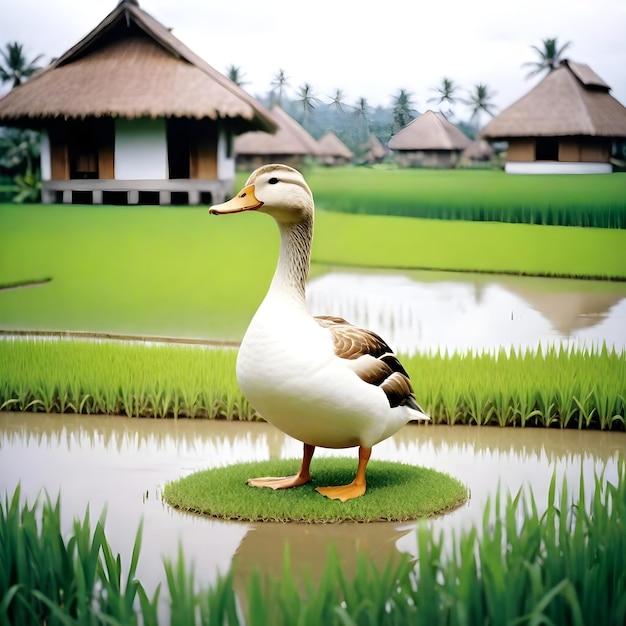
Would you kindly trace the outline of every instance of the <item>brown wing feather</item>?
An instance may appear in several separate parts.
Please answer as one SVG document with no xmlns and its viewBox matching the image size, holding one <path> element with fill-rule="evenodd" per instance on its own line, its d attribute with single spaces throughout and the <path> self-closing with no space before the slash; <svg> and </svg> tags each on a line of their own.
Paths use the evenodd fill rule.
<svg viewBox="0 0 626 626">
<path fill-rule="evenodd" d="M 319 316 L 315 318 L 318 323 L 331 331 L 334 341 L 336 354 L 341 358 L 352 359 L 356 359 L 365 354 L 369 354 L 377 358 L 388 353 L 392 353 L 391 349 L 383 339 L 374 332 L 352 325 L 343 318 L 330 316 Z"/>
<path fill-rule="evenodd" d="M 332 335 L 337 356 L 351 361 L 351 367 L 360 378 L 366 382 L 380 387 L 386 394 L 391 407 L 405 404 L 424 413 L 423 409 L 417 403 L 408 374 L 398 359 L 384 340 L 374 332 L 352 325 L 343 318 L 331 316 L 317 316 L 316 320 L 321 326 L 328 329 Z"/>
</svg>

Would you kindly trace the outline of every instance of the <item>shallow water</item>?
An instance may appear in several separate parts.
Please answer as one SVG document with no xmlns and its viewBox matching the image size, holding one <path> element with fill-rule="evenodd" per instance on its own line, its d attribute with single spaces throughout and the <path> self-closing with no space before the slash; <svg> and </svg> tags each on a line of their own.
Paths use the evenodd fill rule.
<svg viewBox="0 0 626 626">
<path fill-rule="evenodd" d="M 492 351 L 502 349 L 557 346 L 567 348 L 596 348 L 604 343 L 618 350 L 626 350 L 626 283 L 580 280 L 493 275 L 465 274 L 450 272 L 344 269 L 335 269 L 311 279 L 308 286 L 308 302 L 313 315 L 328 314 L 341 316 L 355 324 L 367 327 L 381 335 L 396 350 L 407 354 L 443 352 Z"/>
<path fill-rule="evenodd" d="M 355 568 L 357 547 L 368 552 L 381 567 L 391 555 L 403 552 L 416 555 L 415 523 L 338 524 L 320 525 L 226 522 L 175 511 L 160 498 L 165 483 L 198 470 L 241 461 L 300 457 L 301 444 L 288 438 L 267 424 L 200 420 L 144 420 L 119 417 L 0 413 L 0 498 L 20 484 L 24 496 L 31 500 L 44 489 L 54 498 L 61 492 L 64 526 L 69 532 L 73 517 L 83 517 L 88 506 L 94 520 L 106 509 L 106 532 L 114 550 L 120 552 L 128 563 L 139 522 L 145 522 L 138 576 L 150 590 L 164 579 L 162 557 L 176 559 L 179 543 L 190 561 L 194 561 L 197 582 L 204 586 L 236 563 L 236 585 L 241 586 L 252 569 L 280 573 L 285 541 L 290 543 L 293 563 L 317 576 L 323 565 L 323 556 L 331 544 L 335 546 L 347 575 Z M 604 480 L 616 481 L 618 463 L 626 451 L 626 433 L 616 433 L 458 426 L 407 426 L 392 438 L 374 447 L 373 458 L 414 463 L 444 471 L 462 480 L 472 493 L 469 502 L 452 513 L 426 521 L 433 528 L 447 533 L 481 523 L 485 502 L 496 494 L 498 488 L 515 493 L 523 486 L 531 486 L 539 509 L 545 508 L 551 475 L 556 472 L 559 481 L 565 475 L 575 494 L 581 473 L 590 480 L 596 472 L 604 472 Z M 347 450 L 340 453 L 356 458 L 356 450 Z M 316 455 L 339 453 L 319 449 Z"/>
</svg>

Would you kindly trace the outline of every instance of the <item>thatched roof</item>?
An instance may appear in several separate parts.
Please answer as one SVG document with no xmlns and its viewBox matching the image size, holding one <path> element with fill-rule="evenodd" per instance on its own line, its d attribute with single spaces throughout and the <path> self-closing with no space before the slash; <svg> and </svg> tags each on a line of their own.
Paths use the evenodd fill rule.
<svg viewBox="0 0 626 626">
<path fill-rule="evenodd" d="M 564 60 L 558 67 L 550 72 L 545 78 L 526 94 L 485 125 L 480 134 L 485 139 L 506 139 L 516 137 L 569 136 L 626 137 L 626 108 L 609 94 L 610 87 L 587 65 Z"/>
<path fill-rule="evenodd" d="M 336 157 L 340 157 L 348 160 L 353 158 L 353 152 L 331 131 L 329 131 L 321 137 L 318 141 L 319 154 L 323 156 Z"/>
<path fill-rule="evenodd" d="M 442 113 L 429 110 L 419 116 L 396 133 L 389 141 L 389 148 L 393 150 L 462 150 L 470 144 L 470 140 L 464 133 L 451 123 L 447 119 Z"/>
<path fill-rule="evenodd" d="M 265 132 L 255 131 L 245 133 L 236 138 L 234 148 L 236 154 L 245 155 L 319 155 L 319 149 L 317 141 L 295 120 L 277 105 L 272 108 L 270 112 L 278 128 L 275 134 L 271 135 Z"/>
<path fill-rule="evenodd" d="M 221 119 L 231 119 L 236 132 L 261 128 L 273 132 L 275 125 L 268 111 L 256 100 L 190 50 L 165 27 L 130 0 L 123 1 L 91 32 L 49 66 L 0 99 L 0 123 L 7 125 L 44 126 L 46 121 L 56 118 L 117 117 L 179 117 Z"/>
</svg>

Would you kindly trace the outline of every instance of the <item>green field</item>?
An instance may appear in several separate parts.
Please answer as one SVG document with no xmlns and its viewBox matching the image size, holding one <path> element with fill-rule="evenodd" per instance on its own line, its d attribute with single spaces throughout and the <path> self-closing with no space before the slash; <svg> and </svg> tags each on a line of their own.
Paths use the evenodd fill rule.
<svg viewBox="0 0 626 626">
<path fill-rule="evenodd" d="M 52 279 L 42 286 L 0 291 L 0 328 L 100 331 L 228 339 L 238 339 L 265 292 L 275 267 L 278 250 L 278 232 L 271 219 L 264 215 L 252 214 L 228 218 L 211 217 L 203 207 L 133 207 L 0 204 L 0 286 Z M 355 215 L 318 211 L 313 252 L 313 273 L 325 272 L 326 264 L 397 268 L 412 268 L 626 279 L 626 230 L 537 226 Z"/>
<path fill-rule="evenodd" d="M 501 171 L 399 169 L 342 167 L 338 168 L 317 168 L 305 173 L 319 207 L 342 212 L 459 220 L 602 227 L 607 228 L 626 228 L 626 172 L 609 175 L 509 175 Z"/>
</svg>

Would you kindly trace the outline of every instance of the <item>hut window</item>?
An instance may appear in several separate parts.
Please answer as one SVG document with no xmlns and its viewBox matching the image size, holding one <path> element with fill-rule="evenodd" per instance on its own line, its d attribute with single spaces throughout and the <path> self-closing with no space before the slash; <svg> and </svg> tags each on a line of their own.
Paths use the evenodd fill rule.
<svg viewBox="0 0 626 626">
<path fill-rule="evenodd" d="M 555 137 L 538 137 L 536 140 L 536 161 L 558 161 L 559 147 L 559 140 Z"/>
</svg>

